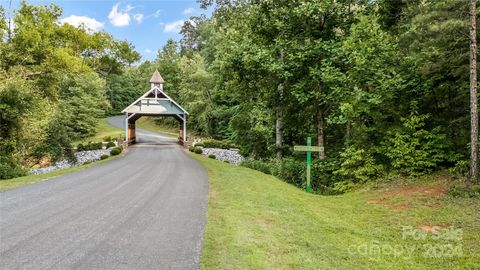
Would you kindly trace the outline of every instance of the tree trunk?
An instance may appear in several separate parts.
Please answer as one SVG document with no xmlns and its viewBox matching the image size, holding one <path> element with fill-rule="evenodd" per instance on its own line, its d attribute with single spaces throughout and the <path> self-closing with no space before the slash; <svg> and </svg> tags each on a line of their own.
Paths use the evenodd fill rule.
<svg viewBox="0 0 480 270">
<path fill-rule="evenodd" d="M 283 136 L 283 114 L 280 107 L 277 107 L 276 112 L 276 140 L 277 156 L 278 158 L 282 157 Z"/>
<path fill-rule="evenodd" d="M 350 145 L 352 129 L 352 121 L 350 120 L 348 120 L 346 124 L 346 128 L 345 143 L 346 146 Z"/>
<path fill-rule="evenodd" d="M 10 0 L 9 3 L 8 19 L 7 21 L 8 25 L 7 34 L 7 38 L 8 42 L 10 42 L 12 38 L 12 31 L 13 33 L 12 24 L 13 17 L 12 10 L 12 0 Z"/>
<path fill-rule="evenodd" d="M 321 147 L 325 147 L 324 132 L 325 114 L 324 116 L 325 112 L 324 108 L 318 107 L 317 112 L 317 119 L 318 139 L 318 145 Z M 321 159 L 325 158 L 325 152 L 323 151 L 322 150 L 319 154 L 319 158 Z"/>
<path fill-rule="evenodd" d="M 284 87 L 285 81 L 281 83 L 280 82 L 277 88 L 278 98 L 279 96 L 278 104 L 276 108 L 276 145 L 277 157 L 280 158 L 282 157 L 283 147 L 283 113 L 281 104 L 283 103 Z M 280 50 L 280 54 L 279 59 L 283 66 L 284 56 L 283 50 Z"/>
<path fill-rule="evenodd" d="M 477 104 L 478 100 L 477 95 L 477 52 L 476 29 L 476 0 L 470 0 L 470 99 L 471 121 L 471 149 L 470 172 L 470 180 L 473 182 L 478 180 L 478 113 Z"/>
<path fill-rule="evenodd" d="M 283 144 L 283 113 L 281 105 L 277 105 L 276 110 L 276 126 L 275 124 L 276 130 L 276 145 L 277 157 L 280 158 L 282 157 L 282 153 L 283 149 L 282 150 Z M 278 86 L 278 92 L 280 99 L 280 103 L 282 102 L 283 96 L 284 86 L 281 82 Z"/>
</svg>

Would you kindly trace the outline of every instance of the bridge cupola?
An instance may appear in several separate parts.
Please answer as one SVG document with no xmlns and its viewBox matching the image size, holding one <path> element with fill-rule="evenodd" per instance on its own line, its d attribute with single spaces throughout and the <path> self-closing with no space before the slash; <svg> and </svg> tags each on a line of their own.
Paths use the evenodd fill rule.
<svg viewBox="0 0 480 270">
<path fill-rule="evenodd" d="M 152 76 L 150 80 L 151 86 L 151 88 L 156 87 L 163 91 L 163 85 L 164 81 L 162 77 L 158 71 L 159 70 L 155 70 L 155 71 Z"/>
</svg>

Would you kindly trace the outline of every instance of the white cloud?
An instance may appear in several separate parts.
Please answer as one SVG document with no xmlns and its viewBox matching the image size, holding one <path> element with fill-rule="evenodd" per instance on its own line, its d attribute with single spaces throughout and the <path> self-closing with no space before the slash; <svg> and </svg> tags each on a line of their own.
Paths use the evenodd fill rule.
<svg viewBox="0 0 480 270">
<path fill-rule="evenodd" d="M 138 13 L 140 14 L 135 14 L 133 17 L 136 22 L 140 24 L 141 23 L 142 23 L 144 16 L 144 14 Z"/>
<path fill-rule="evenodd" d="M 134 8 L 134 7 L 129 4 L 128 3 L 125 9 L 125 12 L 128 12 Z"/>
<path fill-rule="evenodd" d="M 190 8 L 185 9 L 183 12 L 183 14 L 190 14 L 194 12 L 195 10 L 195 9 L 190 7 Z"/>
<path fill-rule="evenodd" d="M 179 20 L 170 23 L 166 23 L 164 27 L 164 32 L 174 32 L 178 33 L 180 30 L 184 22 L 183 20 Z"/>
<path fill-rule="evenodd" d="M 61 19 L 60 22 L 62 24 L 66 23 L 71 25 L 75 27 L 85 27 L 88 32 L 93 32 L 101 30 L 104 26 L 104 24 L 100 22 L 93 18 L 82 16 L 71 15 L 71 16 Z"/>
<path fill-rule="evenodd" d="M 159 8 L 158 11 L 157 9 L 153 15 L 156 19 L 157 18 L 160 16 L 161 11 Z"/>
<path fill-rule="evenodd" d="M 144 51 L 149 54 L 154 52 L 150 49 L 145 49 Z"/>
<path fill-rule="evenodd" d="M 120 26 L 125 26 L 129 25 L 131 19 L 129 14 L 128 13 L 133 7 L 129 5 L 127 5 L 127 7 L 124 11 L 120 11 L 119 12 L 118 7 L 120 3 L 116 3 L 112 8 L 108 16 L 108 18 L 110 21 L 112 25 L 122 27 Z"/>
</svg>

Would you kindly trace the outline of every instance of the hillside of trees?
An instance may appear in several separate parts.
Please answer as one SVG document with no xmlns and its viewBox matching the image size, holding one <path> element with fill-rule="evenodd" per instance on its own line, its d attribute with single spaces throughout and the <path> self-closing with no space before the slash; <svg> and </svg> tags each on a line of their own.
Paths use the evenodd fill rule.
<svg viewBox="0 0 480 270">
<path fill-rule="evenodd" d="M 0 179 L 10 178 L 26 174 L 28 167 L 43 160 L 56 160 L 65 156 L 72 156 L 72 141 L 92 135 L 96 132 L 97 119 L 111 112 L 111 107 L 106 97 L 107 79 L 114 75 L 123 73 L 126 67 L 140 60 L 140 55 L 128 41 L 116 41 L 110 34 L 103 32 L 90 33 L 84 29 L 78 29 L 67 24 L 59 24 L 58 20 L 62 14 L 62 9 L 53 4 L 47 6 L 33 5 L 22 2 L 21 7 L 15 11 L 12 24 L 7 16 L 5 8 L 0 6 L 0 160 Z"/>
<path fill-rule="evenodd" d="M 148 79 L 157 68 L 165 80 L 165 91 L 190 112 L 189 129 L 199 135 L 233 143 L 250 159 L 248 167 L 261 168 L 301 187 L 303 183 L 304 153 L 294 153 L 292 145 L 305 145 L 307 136 L 314 137 L 313 144 L 325 147 L 325 151 L 314 158 L 314 190 L 339 192 L 369 180 L 397 175 L 412 176 L 447 169 L 456 174 L 466 176 L 470 168 L 470 22 L 468 1 L 448 0 L 378 0 L 311 1 L 303 0 L 227 1 L 200 0 L 201 7 L 215 6 L 212 16 L 191 17 L 182 27 L 180 41 L 169 40 L 153 61 L 140 61 L 140 56 L 127 41 L 118 41 L 105 32 L 92 32 L 56 23 L 62 11 L 54 5 L 48 7 L 24 4 L 15 14 L 15 29 L 9 29 L 4 10 L 0 12 L 0 26 L 2 37 L 0 47 L 0 138 L 0 179 L 24 174 L 27 167 L 46 156 L 54 160 L 69 154 L 72 141 L 96 132 L 92 124 L 96 118 L 117 113 L 148 89 Z"/>
</svg>

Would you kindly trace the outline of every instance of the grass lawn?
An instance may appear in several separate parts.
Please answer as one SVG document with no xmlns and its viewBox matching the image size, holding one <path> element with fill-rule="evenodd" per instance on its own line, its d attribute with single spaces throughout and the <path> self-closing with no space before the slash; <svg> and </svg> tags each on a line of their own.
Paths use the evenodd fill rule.
<svg viewBox="0 0 480 270">
<path fill-rule="evenodd" d="M 192 154 L 207 170 L 209 177 L 209 198 L 205 239 L 201 260 L 201 269 L 480 269 L 480 198 L 453 198 L 445 194 L 448 179 L 444 176 L 420 180 L 413 184 L 392 184 L 353 192 L 339 196 L 321 196 L 306 193 L 269 175 L 243 167 L 238 167 Z"/>
<path fill-rule="evenodd" d="M 43 174 L 35 175 L 29 175 L 21 177 L 10 179 L 4 180 L 0 180 L 0 191 L 2 191 L 33 183 L 44 181 L 51 179 L 55 177 L 70 173 L 71 173 L 92 167 L 121 157 L 121 155 L 117 156 L 114 156 L 104 160 L 101 160 L 87 164 L 79 166 L 73 167 L 67 169 L 55 171 Z"/>
<path fill-rule="evenodd" d="M 108 136 L 112 137 L 117 138 L 121 135 L 122 136 L 124 136 L 125 131 L 122 129 L 112 126 L 107 123 L 107 118 L 102 118 L 98 120 L 97 127 L 98 132 L 93 136 L 77 141 L 72 143 L 73 146 L 77 146 L 79 143 L 98 142 L 103 141 L 103 138 Z"/>
<path fill-rule="evenodd" d="M 136 127 L 147 130 L 153 132 L 162 133 L 160 134 L 165 135 L 173 138 L 177 138 L 179 135 L 179 129 L 177 128 L 165 125 L 160 125 L 156 124 L 153 117 L 142 117 L 136 121 Z"/>
</svg>

